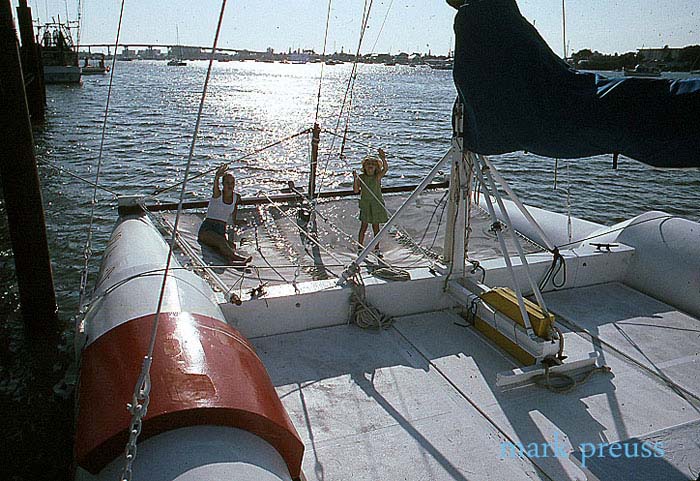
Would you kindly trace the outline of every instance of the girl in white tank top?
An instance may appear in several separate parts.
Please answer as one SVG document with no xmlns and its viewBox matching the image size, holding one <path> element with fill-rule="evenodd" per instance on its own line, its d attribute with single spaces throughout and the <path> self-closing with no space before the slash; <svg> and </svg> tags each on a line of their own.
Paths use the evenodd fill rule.
<svg viewBox="0 0 700 481">
<path fill-rule="evenodd" d="M 238 203 L 240 196 L 234 192 L 235 184 L 235 177 L 227 171 L 228 167 L 225 163 L 216 172 L 213 189 L 213 194 L 210 199 L 206 217 L 199 228 L 198 239 L 200 243 L 212 248 L 232 265 L 241 266 L 249 263 L 252 257 L 243 257 L 236 253 L 234 242 L 228 239 L 226 230 L 230 218 L 235 222 Z M 223 190 L 219 184 L 219 180 L 223 177 Z"/>
</svg>

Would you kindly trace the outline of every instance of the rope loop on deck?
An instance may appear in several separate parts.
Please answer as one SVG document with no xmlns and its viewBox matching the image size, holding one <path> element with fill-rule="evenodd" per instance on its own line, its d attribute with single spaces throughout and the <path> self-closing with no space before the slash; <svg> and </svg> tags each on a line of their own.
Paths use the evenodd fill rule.
<svg viewBox="0 0 700 481">
<path fill-rule="evenodd" d="M 556 372 L 551 372 L 551 367 L 560 363 L 546 359 L 541 362 L 544 366 L 544 374 L 539 375 L 534 377 L 533 380 L 536 384 L 558 394 L 565 394 L 570 392 L 578 386 L 585 384 L 595 373 L 608 373 L 612 372 L 610 366 L 596 366 L 586 373 L 581 379 L 577 379 L 572 375 Z M 558 381 L 554 381 L 556 378 Z"/>
<path fill-rule="evenodd" d="M 379 330 L 388 329 L 393 324 L 394 319 L 388 316 L 375 307 L 371 306 L 366 299 L 366 292 L 364 282 L 359 274 L 356 274 L 348 280 L 352 289 L 352 293 L 350 298 L 351 306 L 351 321 L 360 328 L 367 329 L 371 328 Z"/>
</svg>

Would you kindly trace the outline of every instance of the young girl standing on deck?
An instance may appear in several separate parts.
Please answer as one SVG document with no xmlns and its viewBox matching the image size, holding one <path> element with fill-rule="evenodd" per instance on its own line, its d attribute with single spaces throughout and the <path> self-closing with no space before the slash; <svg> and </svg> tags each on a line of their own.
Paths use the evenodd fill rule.
<svg viewBox="0 0 700 481">
<path fill-rule="evenodd" d="M 378 148 L 378 158 L 374 156 L 367 156 L 362 162 L 362 173 L 358 175 L 353 169 L 353 191 L 360 194 L 359 207 L 360 211 L 359 218 L 361 224 L 358 236 L 358 241 L 360 245 L 364 245 L 364 240 L 368 224 L 372 224 L 372 229 L 375 236 L 379 231 L 381 223 L 385 223 L 388 219 L 387 211 L 385 207 L 381 189 L 381 180 L 388 170 L 388 165 L 384 151 Z M 382 257 L 378 243 L 375 248 L 375 253 L 378 257 Z"/>
</svg>

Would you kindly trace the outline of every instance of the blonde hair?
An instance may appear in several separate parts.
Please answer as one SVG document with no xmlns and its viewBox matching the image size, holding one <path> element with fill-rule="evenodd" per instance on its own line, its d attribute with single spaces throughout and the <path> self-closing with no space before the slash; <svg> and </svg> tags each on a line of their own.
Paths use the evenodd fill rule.
<svg viewBox="0 0 700 481">
<path fill-rule="evenodd" d="M 369 175 L 368 174 L 366 170 L 366 166 L 370 163 L 375 163 L 376 165 L 376 170 L 374 175 L 377 175 L 378 171 L 381 170 L 381 165 L 380 160 L 379 158 L 375 156 L 370 155 L 365 157 L 362 161 L 362 171 L 365 175 Z"/>
</svg>

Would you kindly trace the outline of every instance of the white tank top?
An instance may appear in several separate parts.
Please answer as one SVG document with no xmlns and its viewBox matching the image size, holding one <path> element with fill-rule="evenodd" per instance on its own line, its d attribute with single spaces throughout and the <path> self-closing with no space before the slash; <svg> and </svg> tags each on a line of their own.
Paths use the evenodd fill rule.
<svg viewBox="0 0 700 481">
<path fill-rule="evenodd" d="M 218 198 L 210 197 L 206 218 L 220 221 L 228 223 L 231 216 L 239 199 L 239 195 L 236 193 L 232 194 L 234 198 L 232 204 L 226 204 L 223 200 L 223 193 Z"/>
</svg>

